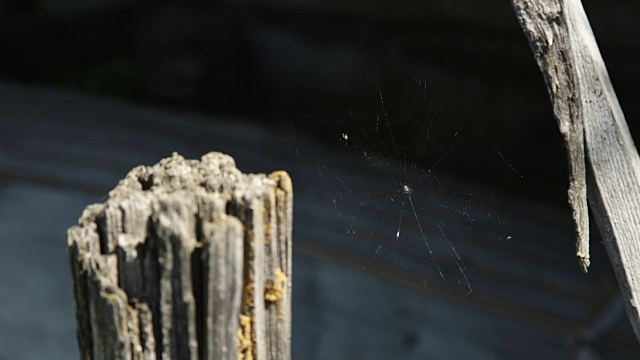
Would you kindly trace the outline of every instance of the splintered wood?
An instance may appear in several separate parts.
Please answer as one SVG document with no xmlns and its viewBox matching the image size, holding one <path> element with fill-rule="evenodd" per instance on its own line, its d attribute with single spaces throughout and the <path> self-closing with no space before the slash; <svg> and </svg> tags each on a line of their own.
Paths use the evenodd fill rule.
<svg viewBox="0 0 640 360">
<path fill-rule="evenodd" d="M 239 359 L 289 359 L 291 331 L 291 264 L 292 188 L 290 179 L 284 171 L 269 175 L 241 174 L 230 156 L 212 152 L 198 160 L 187 160 L 176 154 L 152 167 L 141 166 L 132 170 L 109 195 L 105 203 L 87 206 L 77 226 L 68 230 L 68 251 L 73 279 L 78 340 L 82 359 Z"/>
<path fill-rule="evenodd" d="M 577 251 L 581 267 L 586 272 L 590 262 L 588 238 L 588 214 L 586 205 L 588 190 L 589 204 L 603 239 L 625 299 L 625 305 L 636 335 L 640 340 L 640 159 L 599 50 L 592 30 L 580 0 L 512 0 L 513 7 L 544 77 L 560 130 L 564 136 L 569 158 L 571 173 L 569 200 L 572 206 L 578 236 Z"/>
</svg>

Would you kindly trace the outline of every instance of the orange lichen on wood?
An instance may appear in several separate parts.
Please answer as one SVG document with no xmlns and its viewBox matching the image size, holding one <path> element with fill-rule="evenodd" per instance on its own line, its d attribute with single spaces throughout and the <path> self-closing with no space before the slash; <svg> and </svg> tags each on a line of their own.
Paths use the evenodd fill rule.
<svg viewBox="0 0 640 360">
<path fill-rule="evenodd" d="M 240 327 L 237 332 L 238 354 L 238 360 L 253 360 L 253 346 L 252 325 L 253 321 L 251 316 L 244 315 L 240 315 Z"/>
<path fill-rule="evenodd" d="M 274 303 L 281 301 L 286 293 L 287 287 L 288 278 L 281 268 L 275 270 L 276 275 L 276 279 L 275 283 L 271 282 L 266 284 L 265 289 L 265 293 L 264 297 L 266 301 Z"/>
</svg>

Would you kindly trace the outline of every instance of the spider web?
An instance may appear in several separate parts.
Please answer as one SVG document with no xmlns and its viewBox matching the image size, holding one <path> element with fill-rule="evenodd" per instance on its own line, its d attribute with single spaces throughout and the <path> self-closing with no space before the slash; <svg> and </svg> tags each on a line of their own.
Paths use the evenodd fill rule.
<svg viewBox="0 0 640 360">
<path fill-rule="evenodd" d="M 485 191 L 469 192 L 468 184 L 461 184 L 438 168 L 453 152 L 462 151 L 468 136 L 464 111 L 453 127 L 440 126 L 444 120 L 439 117 L 434 94 L 425 76 L 419 77 L 408 71 L 410 84 L 419 95 L 418 118 L 403 118 L 394 111 L 401 103 L 389 108 L 384 86 L 375 78 L 366 81 L 371 103 L 368 107 L 348 107 L 335 126 L 334 137 L 341 149 L 331 161 L 316 159 L 317 176 L 322 187 L 321 192 L 331 210 L 329 223 L 340 226 L 336 238 L 345 238 L 334 243 L 349 256 L 356 258 L 363 268 L 409 284 L 412 288 L 447 293 L 454 297 L 463 298 L 473 293 L 473 271 L 468 270 L 484 244 L 473 244 L 487 222 L 502 227 L 500 239 L 507 239 L 508 231 L 497 209 L 495 196 Z M 505 165 L 515 172 L 513 166 L 504 159 Z M 299 150 L 296 145 L 296 156 L 300 157 Z M 295 132 L 292 124 L 292 133 L 295 141 Z M 502 156 L 494 145 L 494 150 Z M 398 134 L 405 133 L 401 139 Z"/>
</svg>

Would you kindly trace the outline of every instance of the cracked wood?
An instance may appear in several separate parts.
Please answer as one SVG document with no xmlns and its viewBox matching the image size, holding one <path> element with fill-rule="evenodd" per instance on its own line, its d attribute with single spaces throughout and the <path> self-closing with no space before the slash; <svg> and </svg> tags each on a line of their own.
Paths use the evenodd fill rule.
<svg viewBox="0 0 640 360">
<path fill-rule="evenodd" d="M 109 195 L 106 203 L 87 206 L 79 221 L 68 233 L 68 250 L 73 280 L 78 340 L 82 359 L 164 359 L 290 359 L 291 317 L 291 269 L 292 187 L 287 173 L 277 171 L 269 176 L 240 173 L 231 157 L 218 153 L 210 153 L 198 160 L 187 160 L 176 154 L 152 167 L 141 166 L 132 170 Z"/>
<path fill-rule="evenodd" d="M 605 244 L 623 294 L 627 311 L 636 334 L 640 338 L 640 232 L 640 160 L 584 10 L 579 0 L 511 0 L 518 19 L 526 35 L 545 80 L 559 127 L 565 139 L 571 171 L 569 194 L 578 236 L 577 251 L 582 270 L 586 271 L 589 264 L 588 243 L 588 214 L 586 206 L 587 184 L 588 188 L 589 204 Z"/>
</svg>

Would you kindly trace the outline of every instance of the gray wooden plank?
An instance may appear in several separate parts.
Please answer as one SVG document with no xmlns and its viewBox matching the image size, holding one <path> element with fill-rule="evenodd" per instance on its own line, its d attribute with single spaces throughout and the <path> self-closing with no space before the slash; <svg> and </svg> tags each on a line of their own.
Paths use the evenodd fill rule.
<svg viewBox="0 0 640 360">
<path fill-rule="evenodd" d="M 589 190 L 590 205 L 607 249 L 625 299 L 626 308 L 637 336 L 640 340 L 640 261 L 640 215 L 640 159 L 584 9 L 580 0 L 562 0 L 545 2 L 513 0 L 514 9 L 545 79 L 560 131 L 564 136 L 571 169 L 569 196 L 577 229 L 577 255 L 585 272 L 589 265 L 589 246 L 587 200 L 587 173 L 590 179 Z M 584 163 L 588 163 L 588 174 Z"/>
</svg>

